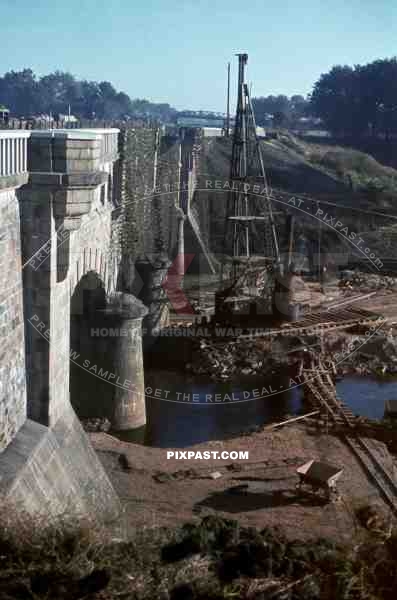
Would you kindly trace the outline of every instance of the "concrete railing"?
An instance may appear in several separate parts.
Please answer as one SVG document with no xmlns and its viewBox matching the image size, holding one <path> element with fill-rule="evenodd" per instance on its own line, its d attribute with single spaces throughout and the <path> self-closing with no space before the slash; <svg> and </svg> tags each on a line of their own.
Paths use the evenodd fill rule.
<svg viewBox="0 0 397 600">
<path fill-rule="evenodd" d="M 0 177 L 22 174 L 27 172 L 27 143 L 31 133 L 27 131 L 10 130 L 6 131 L 0 131 Z"/>
<path fill-rule="evenodd" d="M 118 159 L 118 129 L 89 129 L 53 130 L 0 130 L 0 177 L 12 176 L 28 173 L 27 171 L 60 172 L 100 170 L 101 164 Z"/>
</svg>

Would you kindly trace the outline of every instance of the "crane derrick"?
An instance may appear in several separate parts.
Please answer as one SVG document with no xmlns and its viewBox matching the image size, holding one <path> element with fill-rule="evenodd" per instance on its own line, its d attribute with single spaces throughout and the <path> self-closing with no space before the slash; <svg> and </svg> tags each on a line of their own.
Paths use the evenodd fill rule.
<svg viewBox="0 0 397 600">
<path fill-rule="evenodd" d="M 245 69 L 248 59 L 248 54 L 237 54 L 239 63 L 237 105 L 232 144 L 230 179 L 230 189 L 226 209 L 224 248 L 221 270 L 221 283 L 223 288 L 218 295 L 218 306 L 223 303 L 235 303 L 238 295 L 244 296 L 245 300 L 250 297 L 271 298 L 274 286 L 274 275 L 280 268 L 280 255 L 278 238 L 266 176 L 260 143 L 257 135 L 255 118 L 248 87 L 245 81 Z M 261 193 L 256 195 L 252 193 L 253 181 L 260 188 Z M 225 288 L 225 279 L 229 281 Z"/>
</svg>

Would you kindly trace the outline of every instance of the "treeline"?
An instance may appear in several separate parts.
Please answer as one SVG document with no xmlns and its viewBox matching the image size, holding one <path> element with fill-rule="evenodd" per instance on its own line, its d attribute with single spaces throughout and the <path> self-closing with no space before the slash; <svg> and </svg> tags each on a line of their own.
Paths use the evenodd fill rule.
<svg viewBox="0 0 397 600">
<path fill-rule="evenodd" d="M 268 95 L 270 96 L 253 98 L 252 103 L 257 124 L 261 126 L 268 126 L 271 124 L 277 127 L 293 127 L 298 121 L 302 117 L 308 116 L 309 112 L 309 102 L 302 95 L 293 95 L 290 98 L 284 95 Z"/>
<path fill-rule="evenodd" d="M 99 82 L 79 80 L 69 73 L 58 71 L 38 78 L 31 69 L 25 69 L 21 71 L 10 71 L 0 78 L 0 102 L 10 109 L 12 116 L 28 118 L 34 115 L 48 114 L 68 114 L 69 106 L 73 115 L 80 118 L 115 119 L 126 119 L 132 117 L 157 119 L 161 121 L 168 121 L 176 114 L 176 110 L 166 103 L 156 104 L 143 99 L 131 99 L 126 93 L 116 90 L 110 82 L 106 81 Z"/>
<path fill-rule="evenodd" d="M 397 58 L 374 61 L 366 65 L 346 66 L 336 65 L 328 73 L 322 74 L 314 86 L 312 94 L 306 99 L 301 95 L 272 95 L 252 99 L 257 125 L 290 128 L 298 126 L 302 117 L 319 117 L 325 126 L 333 135 L 355 137 L 370 136 L 387 138 L 397 134 Z M 70 106 L 72 114 L 79 118 L 86 119 L 122 120 L 132 118 L 156 120 L 160 122 L 174 122 L 180 112 L 166 103 L 153 103 L 143 99 L 131 99 L 129 95 L 121 91 L 117 91 L 109 81 L 97 82 L 77 79 L 70 73 L 58 71 L 38 78 L 30 68 L 19 71 L 9 71 L 0 78 L 0 103 L 10 109 L 11 116 L 28 118 L 33 116 L 67 114 Z"/>
<path fill-rule="evenodd" d="M 378 60 L 365 65 L 347 66 L 335 66 L 327 73 L 323 74 L 315 84 L 311 95 L 310 110 L 324 121 L 325 126 L 335 135 L 358 137 L 364 136 L 389 137 L 397 134 L 397 58 Z"/>
</svg>

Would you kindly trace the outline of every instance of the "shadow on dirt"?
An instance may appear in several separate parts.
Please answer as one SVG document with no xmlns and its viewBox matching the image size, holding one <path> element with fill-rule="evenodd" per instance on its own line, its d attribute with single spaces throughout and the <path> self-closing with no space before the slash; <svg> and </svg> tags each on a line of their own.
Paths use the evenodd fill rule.
<svg viewBox="0 0 397 600">
<path fill-rule="evenodd" d="M 249 490 L 249 486 L 244 484 L 229 488 L 221 492 L 214 492 L 195 505 L 195 509 L 210 508 L 214 510 L 231 513 L 235 513 L 244 512 L 279 506 L 286 506 L 296 504 L 307 506 L 323 506 L 328 502 L 317 495 L 302 492 L 297 493 L 291 488 L 257 492 L 253 492 Z"/>
</svg>

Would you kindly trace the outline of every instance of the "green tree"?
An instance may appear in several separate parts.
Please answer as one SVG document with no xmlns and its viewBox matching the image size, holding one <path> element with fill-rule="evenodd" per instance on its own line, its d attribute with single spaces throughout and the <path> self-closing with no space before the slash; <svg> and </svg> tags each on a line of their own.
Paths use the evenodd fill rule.
<svg viewBox="0 0 397 600">
<path fill-rule="evenodd" d="M 25 69 L 19 72 L 11 71 L 5 74 L 0 80 L 0 99 L 2 103 L 9 107 L 13 114 L 28 116 L 35 112 L 40 105 L 40 95 L 38 83 L 32 69 Z"/>
<path fill-rule="evenodd" d="M 376 135 L 383 135 L 387 138 L 392 134 L 397 133 L 397 62 L 396 58 L 375 61 L 366 65 L 357 65 L 353 68 L 346 66 L 336 66 L 329 72 L 322 75 L 315 85 L 311 97 L 311 108 L 317 115 L 323 119 L 329 129 L 337 135 L 349 135 L 358 136 L 371 134 Z"/>
<path fill-rule="evenodd" d="M 375 61 L 362 67 L 358 67 L 361 85 L 362 100 L 367 120 L 368 126 L 373 135 L 383 134 L 387 139 L 392 133 L 397 133 L 397 60 L 394 58 Z"/>
<path fill-rule="evenodd" d="M 69 104 L 73 110 L 78 101 L 80 93 L 78 81 L 69 73 L 58 71 L 42 77 L 39 82 L 40 112 L 56 114 L 62 113 L 67 115 Z"/>
<path fill-rule="evenodd" d="M 315 85 L 311 97 L 311 105 L 313 110 L 316 115 L 322 118 L 328 128 L 337 135 L 352 134 L 356 133 L 360 112 L 360 100 L 359 87 L 357 77 L 357 72 L 352 68 L 348 66 L 334 66 L 330 72 L 322 75 Z"/>
<path fill-rule="evenodd" d="M 125 119 L 136 116 L 152 119 L 162 122 L 171 120 L 178 112 L 167 103 L 152 103 L 144 99 L 138 99 L 132 100 L 125 92 L 117 91 L 111 83 L 107 81 L 97 82 L 77 79 L 70 73 L 59 71 L 54 72 L 37 79 L 31 68 L 20 71 L 10 71 L 0 78 L 0 102 L 9 107 L 12 116 L 25 117 L 46 113 L 59 114 L 67 114 L 69 107 L 74 115 L 85 118 L 116 119 Z"/>
</svg>

